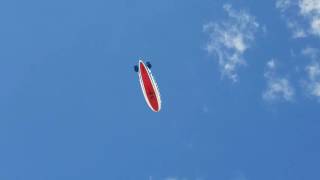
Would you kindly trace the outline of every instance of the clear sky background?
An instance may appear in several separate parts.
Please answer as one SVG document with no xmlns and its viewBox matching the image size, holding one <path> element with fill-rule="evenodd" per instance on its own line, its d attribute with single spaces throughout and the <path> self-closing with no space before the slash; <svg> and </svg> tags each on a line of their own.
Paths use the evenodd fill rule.
<svg viewBox="0 0 320 180">
<path fill-rule="evenodd" d="M 319 169 L 320 165 L 320 110 L 320 4 L 319 0 L 277 0 L 272 1 L 242 0 L 163 0 L 159 1 L 139 0 L 93 0 L 89 1 L 69 0 L 44 1 L 40 0 L 2 0 L 0 7 L 0 179 L 7 180 L 210 180 L 283 180 L 320 179 Z M 141 57 L 153 63 L 152 71 L 158 83 L 163 102 L 161 112 L 155 113 L 148 108 L 141 91 L 137 75 L 132 68 Z"/>
</svg>

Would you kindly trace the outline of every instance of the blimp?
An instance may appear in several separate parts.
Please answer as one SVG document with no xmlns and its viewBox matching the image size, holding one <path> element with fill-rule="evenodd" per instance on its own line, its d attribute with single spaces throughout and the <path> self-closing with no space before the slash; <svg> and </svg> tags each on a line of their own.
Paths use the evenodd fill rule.
<svg viewBox="0 0 320 180">
<path fill-rule="evenodd" d="M 135 72 L 137 72 L 138 73 L 140 85 L 146 102 L 150 109 L 155 112 L 159 112 L 161 108 L 161 101 L 159 89 L 157 84 L 150 70 L 152 66 L 150 62 L 148 62 L 144 63 L 143 60 L 139 60 L 138 65 L 135 65 L 134 68 Z"/>
</svg>

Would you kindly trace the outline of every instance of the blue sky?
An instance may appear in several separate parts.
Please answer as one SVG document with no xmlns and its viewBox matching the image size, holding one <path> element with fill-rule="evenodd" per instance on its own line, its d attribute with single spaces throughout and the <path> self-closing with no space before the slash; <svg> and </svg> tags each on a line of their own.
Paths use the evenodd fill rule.
<svg viewBox="0 0 320 180">
<path fill-rule="evenodd" d="M 271 1 L 239 0 L 235 1 L 209 0 L 166 0 L 158 1 L 136 0 L 49 1 L 29 0 L 0 1 L 0 49 L 0 178 L 8 180 L 68 180 L 72 179 L 123 180 L 284 180 L 319 179 L 320 147 L 319 143 L 320 113 L 320 2 L 316 0 L 277 0 Z M 132 69 L 140 57 L 153 62 L 152 72 L 158 83 L 163 102 L 161 112 L 153 113 L 146 105 L 140 87 L 137 74 Z"/>
</svg>

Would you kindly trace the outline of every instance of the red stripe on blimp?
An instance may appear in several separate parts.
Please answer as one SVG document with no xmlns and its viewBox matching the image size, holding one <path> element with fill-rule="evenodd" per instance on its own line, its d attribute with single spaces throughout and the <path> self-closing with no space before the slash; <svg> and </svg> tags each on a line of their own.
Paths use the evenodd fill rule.
<svg viewBox="0 0 320 180">
<path fill-rule="evenodd" d="M 150 108 L 154 111 L 158 112 L 160 107 L 159 106 L 159 102 L 157 98 L 157 94 L 156 93 L 157 89 L 155 89 L 156 87 L 153 83 L 153 82 L 150 77 L 149 73 L 143 62 L 140 62 L 139 65 L 140 74 L 142 81 L 145 94 L 146 101 L 148 101 L 148 103 L 151 107 Z"/>
</svg>

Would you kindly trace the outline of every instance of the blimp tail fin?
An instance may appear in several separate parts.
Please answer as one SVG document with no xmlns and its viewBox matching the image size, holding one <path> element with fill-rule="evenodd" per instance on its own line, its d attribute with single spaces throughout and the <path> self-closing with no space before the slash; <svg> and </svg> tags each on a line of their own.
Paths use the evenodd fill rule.
<svg viewBox="0 0 320 180">
<path fill-rule="evenodd" d="M 137 65 L 134 66 L 134 71 L 137 72 L 139 72 L 139 69 Z"/>
<path fill-rule="evenodd" d="M 150 61 L 146 62 L 147 67 L 148 67 L 150 70 L 152 66 L 150 62 L 148 62 Z"/>
</svg>

